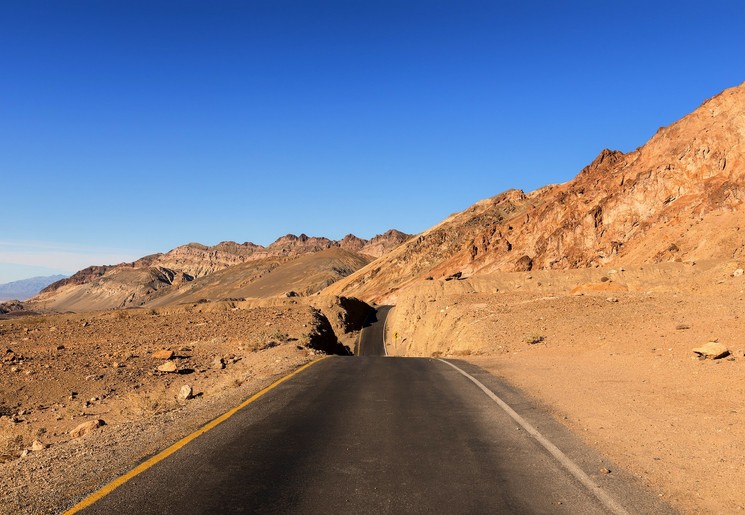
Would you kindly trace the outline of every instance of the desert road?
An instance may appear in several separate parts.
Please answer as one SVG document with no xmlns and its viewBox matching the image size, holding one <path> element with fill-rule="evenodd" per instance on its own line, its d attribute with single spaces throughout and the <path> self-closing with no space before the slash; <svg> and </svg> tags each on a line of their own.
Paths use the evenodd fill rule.
<svg viewBox="0 0 745 515">
<path fill-rule="evenodd" d="M 668 513 L 672 512 L 626 474 L 604 460 L 521 395 L 477 367 L 455 360 L 451 361 L 505 401 L 547 439 L 560 448 L 563 456 L 592 482 L 589 487 L 569 471 L 571 467 L 559 460 L 476 384 L 447 362 L 428 358 L 399 358 L 364 355 L 352 357 L 334 357 L 322 360 L 285 381 L 219 425 L 131 479 L 81 512 L 106 514 L 151 513 L 174 514 L 239 513 L 549 513 Z M 362 332 L 380 338 L 384 312 L 375 324 Z M 373 351 L 372 343 L 362 339 L 358 347 L 362 354 Z"/>
</svg>

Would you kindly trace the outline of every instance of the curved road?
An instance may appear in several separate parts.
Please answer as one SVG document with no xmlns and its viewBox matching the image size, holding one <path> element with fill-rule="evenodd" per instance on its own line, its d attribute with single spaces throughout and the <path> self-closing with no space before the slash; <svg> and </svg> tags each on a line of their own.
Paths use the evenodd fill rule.
<svg viewBox="0 0 745 515">
<path fill-rule="evenodd" d="M 383 356 L 387 354 L 384 341 L 385 321 L 390 309 L 394 306 L 380 306 L 370 317 L 360 332 L 359 339 L 355 355 L 362 356 Z"/>
<path fill-rule="evenodd" d="M 489 397 L 456 369 L 439 360 L 366 356 L 373 351 L 365 338 L 360 338 L 359 357 L 335 357 L 318 362 L 272 390 L 234 416 L 129 481 L 87 509 L 83 513 L 150 513 L 173 514 L 241 513 L 610 513 L 607 507 Z M 454 361 L 521 413 L 630 513 L 671 513 L 630 478 L 580 444 L 578 440 L 520 395 L 474 366 Z M 385 319 L 382 315 L 362 333 L 376 334 Z M 610 467 L 613 474 L 600 474 L 600 467 Z"/>
</svg>

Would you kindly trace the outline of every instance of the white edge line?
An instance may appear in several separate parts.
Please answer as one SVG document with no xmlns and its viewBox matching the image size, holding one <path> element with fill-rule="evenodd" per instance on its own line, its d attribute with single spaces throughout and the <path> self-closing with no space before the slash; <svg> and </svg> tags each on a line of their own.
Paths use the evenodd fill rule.
<svg viewBox="0 0 745 515">
<path fill-rule="evenodd" d="M 475 378 L 455 365 L 443 359 L 438 360 L 452 367 L 471 381 L 496 403 L 514 420 L 533 437 L 552 455 L 558 460 L 563 467 L 587 488 L 609 510 L 618 515 L 629 515 L 627 511 L 616 501 L 612 498 L 596 483 L 556 446 L 547 439 L 500 398 Z"/>
<path fill-rule="evenodd" d="M 387 327 L 388 317 L 395 306 L 392 306 L 388 311 L 386 315 L 386 318 L 384 322 L 383 333 L 382 338 L 383 340 L 384 356 L 388 356 L 386 341 Z"/>
<path fill-rule="evenodd" d="M 361 350 L 362 334 L 364 330 L 364 323 L 363 326 L 360 330 L 359 334 L 358 335 L 356 348 L 357 352 L 356 354 L 357 356 L 361 356 Z"/>
</svg>

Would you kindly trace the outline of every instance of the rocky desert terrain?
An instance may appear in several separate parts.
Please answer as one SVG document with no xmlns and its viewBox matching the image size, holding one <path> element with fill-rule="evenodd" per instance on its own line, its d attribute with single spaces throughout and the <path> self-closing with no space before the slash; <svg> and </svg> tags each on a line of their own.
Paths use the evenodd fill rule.
<svg viewBox="0 0 745 515">
<path fill-rule="evenodd" d="M 745 439 L 744 383 L 745 371 L 745 278 L 742 261 L 693 263 L 668 263 L 635 268 L 500 273 L 462 280 L 421 281 L 401 295 L 388 320 L 388 352 L 394 355 L 453 358 L 471 361 L 526 392 L 587 442 L 636 475 L 683 513 L 735 513 L 745 508 L 745 498 L 739 486 L 745 482 L 745 456 L 738 443 Z M 725 355 L 718 359 L 693 352 L 711 342 L 717 342 Z"/>
<path fill-rule="evenodd" d="M 740 448 L 745 435 L 745 325 L 745 129 L 745 84 L 713 97 L 680 121 L 658 130 L 648 143 L 629 154 L 605 149 L 571 181 L 530 192 L 511 190 L 477 203 L 413 237 L 392 230 L 368 241 L 350 235 L 339 241 L 288 235 L 267 247 L 226 241 L 212 248 L 193 243 L 125 265 L 91 267 L 53 285 L 29 302 L 0 304 L 0 455 L 1 512 L 54 513 L 82 493 L 106 482 L 233 405 L 282 374 L 324 353 L 348 353 L 373 304 L 393 304 L 386 329 L 389 354 L 467 359 L 522 390 L 599 451 L 641 479 L 675 508 L 687 513 L 732 513 L 745 509 L 745 455 Z"/>
<path fill-rule="evenodd" d="M 198 303 L 167 308 L 19 317 L 0 321 L 0 484 L 2 513 L 56 513 L 84 493 L 103 484 L 232 407 L 274 379 L 323 354 L 348 352 L 342 341 L 354 345 L 355 335 L 368 315 L 367 306 L 347 299 L 316 297 L 310 300 L 276 299 L 267 301 Z"/>
</svg>

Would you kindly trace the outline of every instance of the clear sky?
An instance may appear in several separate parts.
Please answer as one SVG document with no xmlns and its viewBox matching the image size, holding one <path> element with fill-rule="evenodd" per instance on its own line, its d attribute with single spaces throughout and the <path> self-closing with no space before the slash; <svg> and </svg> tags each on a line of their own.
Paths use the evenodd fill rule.
<svg viewBox="0 0 745 515">
<path fill-rule="evenodd" d="M 289 232 L 339 238 L 350 232 L 367 238 L 393 227 L 414 234 L 477 201 L 514 187 L 526 190 L 570 179 L 605 147 L 630 151 L 719 91 L 745 81 L 745 1 L 592 1 L 284 0 L 98 0 L 0 1 L 0 282 L 128 260 L 193 241 L 210 244 L 225 240 L 266 244 Z"/>
</svg>

